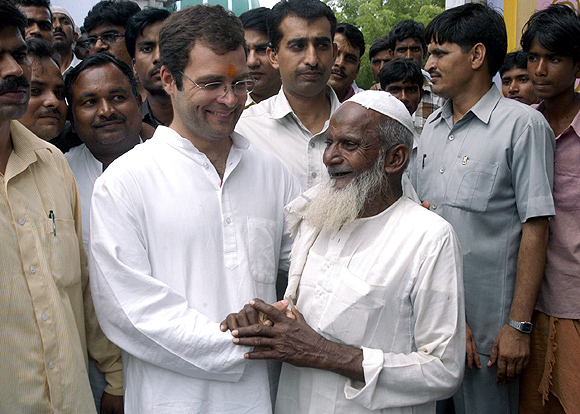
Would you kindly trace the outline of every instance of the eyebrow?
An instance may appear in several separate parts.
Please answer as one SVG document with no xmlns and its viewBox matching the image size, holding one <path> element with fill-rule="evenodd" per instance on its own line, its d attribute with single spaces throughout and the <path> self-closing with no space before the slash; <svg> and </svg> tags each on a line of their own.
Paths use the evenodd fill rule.
<svg viewBox="0 0 580 414">
<path fill-rule="evenodd" d="M 149 40 L 144 40 L 137 43 L 138 46 L 151 45 L 155 45 L 156 42 Z"/>
<path fill-rule="evenodd" d="M 287 44 L 290 44 L 303 42 L 307 42 L 312 38 L 304 37 L 298 37 L 300 38 L 295 38 L 288 40 Z M 330 37 L 324 36 L 319 36 L 314 38 L 314 42 L 325 41 L 330 43 L 331 41 Z"/>
</svg>

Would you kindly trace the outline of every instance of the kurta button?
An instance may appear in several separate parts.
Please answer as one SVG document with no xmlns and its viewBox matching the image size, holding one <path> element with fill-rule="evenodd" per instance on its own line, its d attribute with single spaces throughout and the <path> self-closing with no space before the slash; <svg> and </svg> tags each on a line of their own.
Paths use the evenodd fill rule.
<svg viewBox="0 0 580 414">
<path fill-rule="evenodd" d="M 445 171 L 445 168 L 441 167 L 439 170 L 439 171 L 442 175 Z"/>
<path fill-rule="evenodd" d="M 47 315 L 43 313 L 41 316 L 44 321 L 46 321 L 48 317 L 47 316 Z"/>
<path fill-rule="evenodd" d="M 18 221 L 20 225 L 24 225 L 25 221 L 23 218 L 20 218 Z"/>
<path fill-rule="evenodd" d="M 309 144 L 311 145 L 310 146 L 313 148 L 315 148 L 316 144 L 313 142 Z"/>
<path fill-rule="evenodd" d="M 231 218 L 229 217 L 226 218 L 226 223 L 229 224 L 231 223 Z"/>
<path fill-rule="evenodd" d="M 49 367 L 50 369 L 54 369 L 55 365 L 54 362 L 51 361 L 49 364 Z"/>
<path fill-rule="evenodd" d="M 311 174 L 313 178 L 316 178 L 317 177 L 317 173 L 314 172 Z"/>
<path fill-rule="evenodd" d="M 204 162 L 203 165 L 203 167 L 207 169 L 209 166 L 210 165 L 206 162 Z"/>
<path fill-rule="evenodd" d="M 36 272 L 36 268 L 35 266 L 31 266 L 30 268 L 30 272 L 34 274 Z"/>
</svg>

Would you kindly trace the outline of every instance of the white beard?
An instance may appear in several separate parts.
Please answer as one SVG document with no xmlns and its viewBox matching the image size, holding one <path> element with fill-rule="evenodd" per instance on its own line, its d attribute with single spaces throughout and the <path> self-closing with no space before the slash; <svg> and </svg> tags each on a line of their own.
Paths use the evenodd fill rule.
<svg viewBox="0 0 580 414">
<path fill-rule="evenodd" d="M 307 223 L 322 230 L 335 231 L 352 222 L 361 215 L 369 200 L 373 199 L 384 190 L 387 183 L 384 167 L 384 156 L 379 156 L 372 166 L 359 174 L 343 189 L 334 189 L 334 179 L 330 178 L 324 183 L 315 198 L 306 207 L 305 216 Z"/>
</svg>

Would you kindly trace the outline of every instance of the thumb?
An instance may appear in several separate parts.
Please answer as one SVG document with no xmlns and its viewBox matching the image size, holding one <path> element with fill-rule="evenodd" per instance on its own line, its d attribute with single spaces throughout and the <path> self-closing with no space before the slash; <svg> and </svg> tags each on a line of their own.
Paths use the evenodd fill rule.
<svg viewBox="0 0 580 414">
<path fill-rule="evenodd" d="M 487 364 L 488 368 L 489 367 L 493 366 L 496 362 L 497 361 L 498 349 L 498 342 L 497 338 L 494 342 L 490 356 L 490 358 Z"/>
</svg>

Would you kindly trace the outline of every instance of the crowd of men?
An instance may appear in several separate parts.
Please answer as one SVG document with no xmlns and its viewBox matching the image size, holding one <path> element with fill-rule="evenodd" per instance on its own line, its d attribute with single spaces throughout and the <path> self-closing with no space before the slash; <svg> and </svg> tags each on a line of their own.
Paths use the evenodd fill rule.
<svg viewBox="0 0 580 414">
<path fill-rule="evenodd" d="M 0 383 L 0 413 L 338 413 L 580 413 L 580 140 L 580 96 L 574 89 L 580 74 L 580 16 L 569 5 L 552 5 L 533 14 L 523 29 L 520 50 L 508 54 L 506 27 L 502 15 L 486 5 L 471 3 L 445 10 L 427 25 L 405 19 L 370 44 L 357 26 L 338 22 L 332 9 L 319 0 L 282 0 L 272 8 L 255 8 L 238 17 L 219 6 L 200 5 L 175 12 L 141 7 L 129 0 L 97 2 L 79 28 L 68 11 L 45 0 L 0 0 L 0 241 L 0 365 L 5 373 Z M 366 51 L 376 84 L 366 92 L 355 83 Z M 501 86 L 492 81 L 499 71 Z"/>
</svg>

